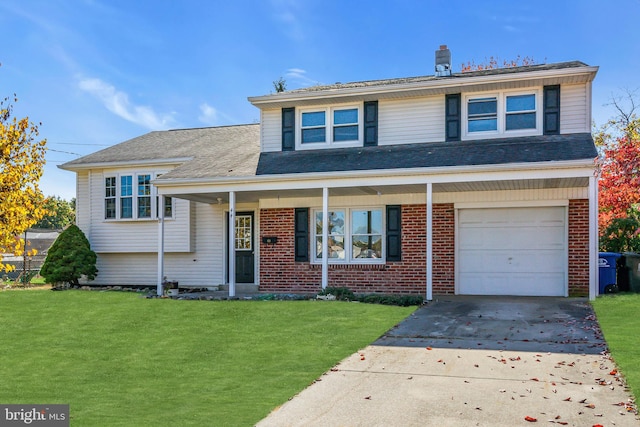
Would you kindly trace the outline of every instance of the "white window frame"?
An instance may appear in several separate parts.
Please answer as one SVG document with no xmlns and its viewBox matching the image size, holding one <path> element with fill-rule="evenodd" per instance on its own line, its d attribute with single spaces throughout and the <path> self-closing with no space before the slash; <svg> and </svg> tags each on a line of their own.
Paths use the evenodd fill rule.
<svg viewBox="0 0 640 427">
<path fill-rule="evenodd" d="M 538 89 L 530 89 L 528 90 L 521 90 L 499 91 L 470 93 L 463 96 L 462 115 L 462 136 L 463 140 L 483 139 L 495 137 L 521 136 L 542 135 L 543 131 L 542 90 Z M 535 112 L 536 116 L 536 126 L 532 129 L 524 129 L 506 130 L 506 99 L 510 96 L 517 96 L 520 95 L 535 95 L 535 110 L 528 112 Z M 469 101 L 474 99 L 495 97 L 497 102 L 497 130 L 493 131 L 468 132 L 468 122 L 469 118 L 468 109 Z"/>
<path fill-rule="evenodd" d="M 330 207 L 329 212 L 341 211 L 345 213 L 344 238 L 344 242 L 345 258 L 328 258 L 329 264 L 335 264 L 339 265 L 350 264 L 356 264 L 379 265 L 386 263 L 386 210 L 384 206 L 357 206 L 349 208 L 341 207 Z M 353 228 L 351 212 L 354 211 L 375 210 L 380 210 L 382 221 L 381 228 L 381 258 L 352 258 L 352 246 Z M 320 208 L 313 208 L 311 211 L 310 244 L 311 264 L 322 264 L 322 258 L 317 257 L 316 246 L 316 237 L 322 237 L 316 231 L 316 215 L 324 211 Z"/>
<path fill-rule="evenodd" d="M 162 174 L 161 173 L 147 172 L 122 172 L 118 173 L 112 173 L 104 174 L 102 193 L 105 194 L 106 182 L 106 178 L 115 178 L 116 182 L 116 193 L 115 200 L 116 218 L 105 218 L 104 222 L 120 222 L 155 221 L 159 218 L 158 213 L 160 195 L 158 194 L 157 189 L 153 184 L 150 184 L 150 203 L 151 215 L 148 217 L 138 217 L 138 198 L 148 196 L 138 196 L 138 176 L 150 175 L 150 182 Z M 121 202 L 123 198 L 131 198 L 132 202 L 132 217 L 123 218 L 121 215 L 122 204 Z M 131 195 L 122 196 L 122 177 L 130 176 L 132 183 Z M 175 219 L 175 199 L 171 198 L 171 205 L 172 217 L 163 217 L 168 220 Z M 103 197 L 104 211 L 106 215 L 106 203 L 107 197 Z"/>
<path fill-rule="evenodd" d="M 359 147 L 363 145 L 363 103 L 357 104 L 345 104 L 329 106 L 321 106 L 296 109 L 296 150 L 314 149 L 331 147 L 335 148 L 340 147 Z M 357 123 L 358 129 L 358 136 L 357 140 L 341 141 L 333 141 L 334 119 L 334 111 L 343 110 L 350 110 L 355 108 L 358 113 L 358 119 Z M 325 142 L 311 143 L 302 143 L 302 117 L 304 113 L 312 113 L 315 112 L 325 112 Z M 337 125 L 340 127 L 345 125 Z"/>
</svg>

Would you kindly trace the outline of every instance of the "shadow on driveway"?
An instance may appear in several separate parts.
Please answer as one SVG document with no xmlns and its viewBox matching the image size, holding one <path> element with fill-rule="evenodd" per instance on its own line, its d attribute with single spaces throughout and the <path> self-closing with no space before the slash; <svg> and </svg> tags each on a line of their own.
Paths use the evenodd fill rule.
<svg viewBox="0 0 640 427">
<path fill-rule="evenodd" d="M 562 353 L 599 354 L 607 349 L 593 311 L 586 298 L 475 296 L 440 296 L 419 309 L 373 344 L 383 346 L 395 346 L 500 350 Z"/>
</svg>

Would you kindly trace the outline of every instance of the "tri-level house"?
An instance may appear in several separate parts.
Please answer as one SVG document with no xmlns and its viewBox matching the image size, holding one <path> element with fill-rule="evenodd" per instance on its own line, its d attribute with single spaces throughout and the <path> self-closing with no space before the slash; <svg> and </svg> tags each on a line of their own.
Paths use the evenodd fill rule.
<svg viewBox="0 0 640 427">
<path fill-rule="evenodd" d="M 430 300 L 438 294 L 549 296 L 597 295 L 597 189 L 594 162 L 596 151 L 591 134 L 591 87 L 598 68 L 577 61 L 458 73 L 451 73 L 449 50 L 444 47 L 437 51 L 435 75 L 317 86 L 248 98 L 260 111 L 260 124 L 152 132 L 67 163 L 60 167 L 77 173 L 77 222 L 98 255 L 99 274 L 94 284 L 156 285 L 165 277 L 190 287 L 228 285 L 230 296 L 247 283 L 264 292 L 314 293 L 328 286 L 347 287 L 358 293 L 419 294 Z"/>
</svg>

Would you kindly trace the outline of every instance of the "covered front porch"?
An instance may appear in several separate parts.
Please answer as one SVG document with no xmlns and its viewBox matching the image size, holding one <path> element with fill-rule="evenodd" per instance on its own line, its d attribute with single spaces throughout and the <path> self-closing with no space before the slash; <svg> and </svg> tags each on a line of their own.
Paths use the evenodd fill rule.
<svg viewBox="0 0 640 427">
<path fill-rule="evenodd" d="M 577 281 L 583 281 L 582 288 L 593 299 L 597 294 L 597 188 L 592 168 L 566 162 L 535 169 L 522 165 L 508 165 L 498 168 L 474 167 L 392 171 L 377 171 L 253 176 L 248 179 L 156 180 L 159 194 L 213 205 L 222 205 L 227 213 L 226 235 L 235 237 L 224 239 L 224 265 L 226 272 L 236 272 L 239 252 L 250 250 L 254 257 L 254 282 L 260 289 L 278 292 L 319 290 L 331 286 L 357 287 L 356 279 L 375 283 L 377 278 L 387 276 L 373 291 L 378 292 L 386 286 L 393 292 L 402 292 L 405 285 L 391 286 L 388 278 L 399 269 L 402 283 L 412 282 L 409 292 L 419 292 L 429 301 L 438 293 L 466 293 L 460 282 L 464 280 L 458 213 L 466 209 L 529 209 L 559 206 L 567 216 L 563 223 L 564 247 L 559 249 L 563 259 L 563 297 L 575 292 Z M 384 249 L 382 259 L 356 260 L 348 262 L 332 257 L 328 244 L 332 238 L 329 219 L 332 212 L 341 209 L 347 212 L 354 207 L 383 211 L 388 206 L 400 206 L 403 213 L 402 226 L 414 233 L 402 235 L 403 255 L 402 264 L 388 259 L 389 249 Z M 296 212 L 306 208 L 310 237 L 308 241 L 309 260 L 296 259 Z M 158 224 L 158 293 L 162 292 L 164 253 L 163 219 Z M 587 217 L 583 228 L 576 231 L 571 215 L 576 209 L 576 201 L 581 201 Z M 237 219 L 252 214 L 251 232 L 239 234 Z M 574 257 L 572 233 L 581 233 L 578 239 L 587 241 L 581 255 Z M 225 274 L 229 296 L 236 296 L 238 283 L 234 274 Z M 389 212 L 382 214 L 385 227 L 380 236 L 388 246 L 391 232 L 386 228 Z M 585 267 L 574 268 L 581 262 Z"/>
</svg>

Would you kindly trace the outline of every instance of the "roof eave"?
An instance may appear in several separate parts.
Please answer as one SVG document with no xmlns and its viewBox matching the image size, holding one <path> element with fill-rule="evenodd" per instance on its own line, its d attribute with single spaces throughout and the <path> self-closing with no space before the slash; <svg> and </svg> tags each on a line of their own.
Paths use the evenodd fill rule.
<svg viewBox="0 0 640 427">
<path fill-rule="evenodd" d="M 151 181 L 157 187 L 168 186 L 221 185 L 227 184 L 234 185 L 241 183 L 249 184 L 255 183 L 278 182 L 312 180 L 324 181 L 330 178 L 342 179 L 346 178 L 389 177 L 393 176 L 442 175 L 469 173 L 496 172 L 505 171 L 567 169 L 585 169 L 581 176 L 591 176 L 595 167 L 593 159 L 577 159 L 579 160 L 536 162 L 532 163 L 528 162 L 450 167 L 432 167 L 401 169 L 388 169 L 307 173 L 280 174 L 228 177 L 196 178 L 162 178 Z"/>
<path fill-rule="evenodd" d="M 595 66 L 586 66 L 538 71 L 531 71 L 514 74 L 502 74 L 479 76 L 460 76 L 417 82 L 391 84 L 376 86 L 332 89 L 321 91 L 282 93 L 251 97 L 247 97 L 250 103 L 259 108 L 264 108 L 272 106 L 287 106 L 312 101 L 322 102 L 329 99 L 339 102 L 341 98 L 350 99 L 357 97 L 391 97 L 391 95 L 401 95 L 405 96 L 424 95 L 430 92 L 439 93 L 453 88 L 460 89 L 471 86 L 495 84 L 507 82 L 515 82 L 536 79 L 550 79 L 583 77 L 584 82 L 589 82 L 594 79 L 599 67 Z"/>
<path fill-rule="evenodd" d="M 56 166 L 62 170 L 74 171 L 78 171 L 92 169 L 103 169 L 119 167 L 144 166 L 159 166 L 181 164 L 193 160 L 193 157 L 182 157 L 178 158 L 160 159 L 136 160 L 103 162 L 93 162 L 74 164 L 71 162 Z"/>
</svg>

